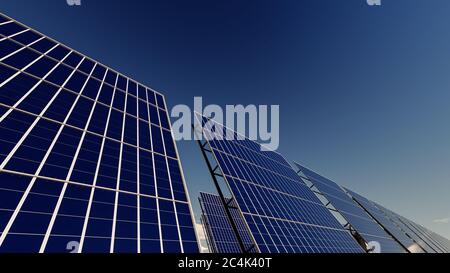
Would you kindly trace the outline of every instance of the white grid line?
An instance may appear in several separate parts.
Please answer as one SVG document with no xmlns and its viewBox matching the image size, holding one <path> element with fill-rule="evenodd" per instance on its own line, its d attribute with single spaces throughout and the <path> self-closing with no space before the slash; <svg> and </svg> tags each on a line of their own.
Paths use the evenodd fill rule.
<svg viewBox="0 0 450 273">
<path fill-rule="evenodd" d="M 44 239 L 41 246 L 40 252 L 43 253 L 45 249 L 52 230 L 62 202 L 69 183 L 64 183 L 64 184 L 59 197 L 50 222 L 47 229 Z M 69 171 L 66 177 L 66 180 L 70 180 L 76 163 L 82 146 L 84 142 L 84 139 L 86 135 L 86 131 L 82 135 L 78 145 L 77 149 L 73 158 L 70 166 Z M 91 109 L 88 119 L 84 128 L 87 129 L 90 124 L 91 120 L 95 108 L 94 105 Z M 88 82 L 87 78 L 80 92 L 80 94 L 83 92 Z M 100 86 L 96 99 L 98 99 L 102 86 Z M 92 69 L 91 74 L 92 74 L 96 67 L 96 64 Z M 105 80 L 108 71 L 105 71 L 104 78 Z"/>
<path fill-rule="evenodd" d="M 112 108 L 109 108 L 107 120 L 105 124 L 104 132 L 104 136 L 102 139 L 101 147 L 99 153 L 93 182 L 93 186 L 91 190 L 90 196 L 87 209 L 86 214 L 84 221 L 83 228 L 78 251 L 81 253 L 83 249 L 85 239 L 90 215 L 93 199 L 95 192 L 98 177 L 102 159 L 104 148 L 104 147 L 106 140 L 106 133 L 107 135 L 109 125 Z M 114 98 L 116 88 L 114 88 L 113 91 L 110 104 L 112 105 Z M 115 85 L 117 85 L 118 77 L 118 73 L 116 77 Z"/>
</svg>

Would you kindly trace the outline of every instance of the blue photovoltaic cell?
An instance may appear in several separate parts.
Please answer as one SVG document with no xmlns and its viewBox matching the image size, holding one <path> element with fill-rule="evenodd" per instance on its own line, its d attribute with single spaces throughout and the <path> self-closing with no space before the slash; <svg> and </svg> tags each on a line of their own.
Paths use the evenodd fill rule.
<svg viewBox="0 0 450 273">
<path fill-rule="evenodd" d="M 261 145 L 247 139 L 238 140 L 236 133 L 229 130 L 216 123 L 201 116 L 196 116 L 203 126 L 203 134 L 206 138 L 228 185 L 247 223 L 256 242 L 259 251 L 265 253 L 279 253 L 283 252 L 298 253 L 362 252 L 362 249 L 354 239 L 340 224 L 336 219 L 305 184 L 301 181 L 299 177 L 283 157 L 277 153 L 270 151 L 262 151 Z M 226 140 L 230 138 L 220 138 L 224 132 L 234 136 L 234 140 Z"/>
<path fill-rule="evenodd" d="M 396 241 L 361 207 L 347 194 L 344 191 L 339 185 L 332 181 L 323 177 L 312 171 L 296 163 L 295 164 L 301 171 L 300 175 L 302 179 L 308 179 L 328 200 L 351 225 L 367 242 L 376 241 L 380 243 L 381 247 L 381 252 L 390 253 L 401 253 L 407 251 Z"/>
<path fill-rule="evenodd" d="M 198 245 L 192 219 L 192 214 L 163 96 L 158 94 L 146 87 L 139 85 L 140 95 L 138 99 L 138 83 L 50 39 L 41 35 L 14 21 L 0 25 L 0 246 L 0 252 L 93 252 L 97 253 L 198 252 Z M 149 123 L 160 119 L 164 121 L 162 128 L 158 122 Z M 12 21 L 0 16 L 3 21 Z"/>
<path fill-rule="evenodd" d="M 424 250 L 412 239 L 398 226 L 381 211 L 373 202 L 362 196 L 350 190 L 345 189 L 374 219 L 379 223 L 400 243 L 411 253 L 424 253 Z"/>
<path fill-rule="evenodd" d="M 200 192 L 199 200 L 202 211 L 202 216 L 204 227 L 206 231 L 207 239 L 211 248 L 209 252 L 216 253 L 243 253 L 236 235 L 228 218 L 223 203 L 218 195 Z M 248 229 L 243 218 L 238 209 L 234 200 L 227 198 L 226 201 L 230 207 L 230 211 L 244 245 L 246 251 L 250 250 L 250 252 L 256 252 L 256 248 L 251 248 L 254 244 Z"/>
</svg>

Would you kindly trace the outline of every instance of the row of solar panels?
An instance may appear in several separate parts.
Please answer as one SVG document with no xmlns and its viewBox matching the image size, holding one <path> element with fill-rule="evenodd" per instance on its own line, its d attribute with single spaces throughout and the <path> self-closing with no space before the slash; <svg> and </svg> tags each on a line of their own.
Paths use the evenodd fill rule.
<svg viewBox="0 0 450 273">
<path fill-rule="evenodd" d="M 394 253 L 439 253 L 450 252 L 450 241 L 411 221 L 375 203 L 296 163 L 297 173 L 280 154 L 270 151 L 264 151 L 258 143 L 248 140 L 227 140 L 216 137 L 231 131 L 222 125 L 202 116 L 197 116 L 205 141 L 201 146 L 204 154 L 209 153 L 207 160 L 213 170 L 212 174 L 215 180 L 219 177 L 227 187 L 231 198 L 225 198 L 222 188 L 218 182 L 216 185 L 220 195 L 201 193 L 199 199 L 202 210 L 201 218 L 208 243 L 211 252 L 220 253 L 258 252 L 269 253 L 291 252 L 296 253 L 371 252 Z"/>
<path fill-rule="evenodd" d="M 198 252 L 198 246 L 192 218 L 192 211 L 163 95 L 6 16 L 0 15 L 0 252 L 66 252 L 73 243 L 80 245 L 74 252 Z M 278 153 L 263 150 L 261 145 L 249 140 L 220 140 L 224 134 L 238 139 L 237 134 L 202 116 L 198 116 L 206 141 L 201 147 L 215 179 L 221 178 L 231 193 L 231 198 L 224 197 L 216 180 L 219 196 L 201 194 L 202 221 L 211 252 L 314 253 L 350 252 L 357 253 L 367 251 L 368 242 L 383 252 L 450 252 L 448 240 L 298 165 L 299 173 Z"/>
</svg>

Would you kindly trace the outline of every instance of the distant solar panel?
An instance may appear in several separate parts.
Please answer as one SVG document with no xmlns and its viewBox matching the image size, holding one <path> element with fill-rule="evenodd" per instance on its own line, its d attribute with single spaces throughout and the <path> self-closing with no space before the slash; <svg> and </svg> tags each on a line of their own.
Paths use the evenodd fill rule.
<svg viewBox="0 0 450 273">
<path fill-rule="evenodd" d="M 265 253 L 277 253 L 281 252 L 302 253 L 357 252 L 363 252 L 362 248 L 350 234 L 343 227 L 315 195 L 300 179 L 293 169 L 280 154 L 270 151 L 264 151 L 260 144 L 243 137 L 215 122 L 197 114 L 197 118 L 203 126 L 203 134 L 231 192 L 248 225 L 257 245 L 259 251 Z M 226 135 L 234 138 L 221 138 Z"/>
<path fill-rule="evenodd" d="M 336 183 L 304 167 L 297 163 L 294 164 L 301 170 L 300 175 L 302 179 L 306 179 L 313 183 L 328 200 L 350 224 L 363 238 L 367 242 L 375 241 L 379 243 L 381 247 L 381 252 L 392 253 L 402 253 L 407 251 L 396 241 L 366 212 Z"/>
<path fill-rule="evenodd" d="M 450 240 L 440 235 L 433 232 L 432 231 L 432 235 L 435 240 L 441 243 L 441 245 L 445 248 L 445 252 L 448 253 L 450 253 Z"/>
<path fill-rule="evenodd" d="M 445 248 L 446 252 L 446 253 L 450 253 L 450 240 L 440 235 L 433 232 L 432 233 L 434 238 L 441 243 L 441 245 Z"/>
<path fill-rule="evenodd" d="M 216 253 L 241 253 L 242 251 L 236 235 L 226 214 L 224 205 L 218 195 L 201 192 L 199 199 L 202 211 L 202 216 L 207 234 L 209 243 L 212 247 L 211 252 Z M 234 223 L 236 223 L 240 237 L 244 243 L 245 249 L 252 250 L 249 252 L 256 252 L 256 249 L 251 247 L 254 245 L 253 240 L 246 224 L 234 201 L 234 200 L 226 198 L 226 201 L 231 208 L 231 212 Z"/>
<path fill-rule="evenodd" d="M 208 223 L 207 223 L 203 214 L 203 212 L 200 216 L 200 220 L 205 237 L 206 244 L 208 249 L 208 252 L 206 253 L 217 253 L 217 251 L 214 244 L 211 243 L 212 236 L 210 228 L 207 227 Z"/>
<path fill-rule="evenodd" d="M 375 205 L 394 223 L 401 229 L 411 238 L 423 249 L 428 253 L 436 253 L 437 251 L 429 245 L 429 242 L 426 242 L 422 237 L 422 236 L 415 231 L 411 229 L 411 227 L 407 225 L 401 220 L 400 221 L 401 216 L 386 208 L 374 202 Z"/>
<path fill-rule="evenodd" d="M 433 234 L 435 234 L 434 233 L 422 226 L 402 216 L 399 216 L 400 220 L 408 226 L 414 231 L 425 241 L 434 249 L 439 253 L 443 253 L 448 252 L 445 248 L 436 238 Z"/>
<path fill-rule="evenodd" d="M 421 225 L 418 224 L 410 220 L 408 221 L 415 225 L 418 229 L 422 230 L 422 232 L 426 234 L 426 236 L 432 240 L 442 251 L 444 253 L 449 253 L 450 251 L 450 247 L 449 249 L 450 243 L 450 241 L 430 230 Z"/>
<path fill-rule="evenodd" d="M 411 253 L 423 253 L 425 252 L 414 240 L 407 236 L 405 232 L 402 230 L 377 207 L 373 202 L 362 196 L 346 188 L 344 189 L 376 220 L 399 242 Z"/>
</svg>

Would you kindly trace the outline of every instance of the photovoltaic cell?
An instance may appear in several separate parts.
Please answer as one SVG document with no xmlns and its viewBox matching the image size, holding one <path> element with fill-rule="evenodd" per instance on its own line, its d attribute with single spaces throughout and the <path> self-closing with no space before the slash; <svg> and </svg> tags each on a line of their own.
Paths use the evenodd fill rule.
<svg viewBox="0 0 450 273">
<path fill-rule="evenodd" d="M 0 252 L 198 252 L 198 245 L 193 223 L 191 210 L 163 96 L 156 92 L 114 71 L 7 17 L 0 15 L 0 199 Z"/>
<path fill-rule="evenodd" d="M 295 163 L 301 172 L 300 175 L 303 179 L 309 180 L 328 200 L 361 236 L 368 243 L 374 241 L 378 242 L 381 247 L 381 252 L 392 253 L 401 253 L 407 251 L 396 241 L 360 206 L 336 183 L 304 167 L 299 164 Z"/>
<path fill-rule="evenodd" d="M 364 208 L 365 208 L 368 213 L 379 223 L 399 242 L 411 253 L 424 253 L 425 251 L 399 227 L 380 210 L 373 202 L 362 196 L 346 188 L 345 190 Z"/>
<path fill-rule="evenodd" d="M 223 204 L 219 196 L 217 195 L 201 192 L 199 199 L 202 211 L 202 218 L 204 223 L 204 227 L 207 231 L 208 241 L 211 246 L 211 252 L 216 253 L 243 253 L 236 235 L 228 218 Z M 248 229 L 241 214 L 238 210 L 236 203 L 231 199 L 227 198 L 226 201 L 230 207 L 230 211 L 237 228 L 246 250 L 250 250 L 250 252 L 256 252 L 256 248 L 251 248 L 254 244 Z"/>
<path fill-rule="evenodd" d="M 307 186 L 301 181 L 299 177 L 283 157 L 277 153 L 270 151 L 263 151 L 262 146 L 255 142 L 241 137 L 234 132 L 211 120 L 197 115 L 198 120 L 203 126 L 203 134 L 208 141 L 210 148 L 241 211 L 260 252 L 267 253 L 291 252 L 298 253 L 363 252 L 361 248 L 351 235 L 347 232 Z M 233 140 L 221 137 L 229 134 L 234 136 Z"/>
</svg>

